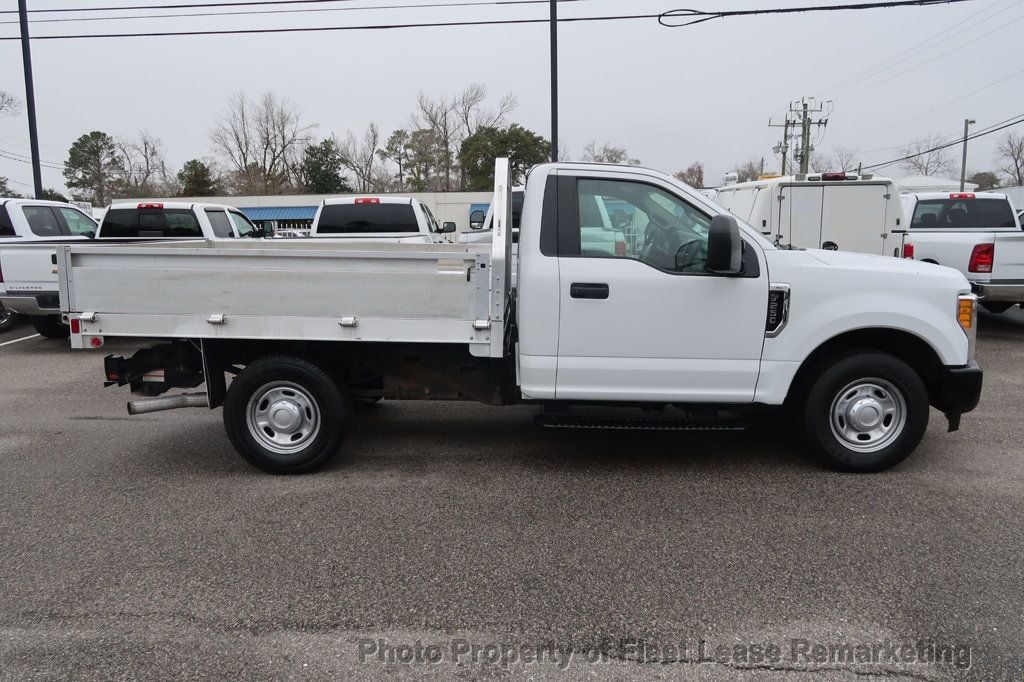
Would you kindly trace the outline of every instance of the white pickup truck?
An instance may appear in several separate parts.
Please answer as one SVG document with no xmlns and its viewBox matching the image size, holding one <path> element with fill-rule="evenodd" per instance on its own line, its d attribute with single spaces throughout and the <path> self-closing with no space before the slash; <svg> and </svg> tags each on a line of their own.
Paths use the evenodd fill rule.
<svg viewBox="0 0 1024 682">
<path fill-rule="evenodd" d="M 59 330 L 59 324 L 47 311 L 58 308 L 55 265 L 52 260 L 56 243 L 90 239 L 96 233 L 96 223 L 76 206 L 62 202 L 28 199 L 0 198 L 0 257 L 4 247 L 14 246 L 23 256 L 16 259 L 0 258 L 0 331 L 6 331 L 15 325 L 17 315 L 28 315 L 38 331 L 48 335 Z"/>
<path fill-rule="evenodd" d="M 130 356 L 104 358 L 106 384 L 132 387 L 129 414 L 192 406 L 222 407 L 226 432 L 242 458 L 274 474 L 307 472 L 322 466 L 338 452 L 357 400 L 473 400 L 495 405 L 538 404 L 542 425 L 568 428 L 741 429 L 745 412 L 767 406 L 790 409 L 809 448 L 834 468 L 875 472 L 900 462 L 916 448 L 926 430 L 930 404 L 945 413 L 952 431 L 979 400 L 983 372 L 975 360 L 976 298 L 964 276 L 952 269 L 894 258 L 827 251 L 780 249 L 699 194 L 666 174 L 636 167 L 570 163 L 538 165 L 527 178 L 518 255 L 518 289 L 510 289 L 511 211 L 508 160 L 496 162 L 494 240 L 489 244 L 340 243 L 313 239 L 139 244 L 59 248 L 60 293 L 74 348 L 102 348 L 109 337 L 149 337 L 154 343 Z M 595 199 L 624 203 L 646 218 L 645 232 L 622 253 L 580 248 L 587 225 L 579 206 Z M 167 390 L 205 385 L 205 391 L 168 396 Z"/>
<path fill-rule="evenodd" d="M 318 208 L 312 225 L 311 236 L 363 241 L 389 241 L 401 243 L 437 243 L 445 240 L 439 235 L 456 232 L 456 224 L 449 221 L 440 226 L 427 205 L 415 199 L 404 197 L 386 196 L 382 197 L 345 197 L 325 199 Z"/>
<path fill-rule="evenodd" d="M 171 203 L 120 203 L 111 205 L 99 226 L 73 206 L 51 202 L 52 206 L 41 206 L 44 202 L 22 203 L 10 213 L 29 212 L 33 241 L 0 243 L 0 272 L 6 272 L 5 283 L 0 284 L 0 304 L 18 313 L 28 315 L 38 333 L 47 338 L 67 338 L 69 329 L 62 323 L 57 294 L 56 244 L 75 238 L 97 241 L 125 241 L 183 239 L 233 239 L 245 237 L 262 237 L 262 233 L 237 208 L 215 204 Z M 52 235 L 41 238 L 40 234 Z"/>
<path fill-rule="evenodd" d="M 984 308 L 997 313 L 1004 312 L 1015 304 L 1024 303 L 1024 232 L 1011 202 L 1005 194 L 994 192 L 977 193 L 947 192 L 907 194 L 903 196 L 903 209 L 910 223 L 904 257 L 952 267 L 966 275 Z"/>
</svg>

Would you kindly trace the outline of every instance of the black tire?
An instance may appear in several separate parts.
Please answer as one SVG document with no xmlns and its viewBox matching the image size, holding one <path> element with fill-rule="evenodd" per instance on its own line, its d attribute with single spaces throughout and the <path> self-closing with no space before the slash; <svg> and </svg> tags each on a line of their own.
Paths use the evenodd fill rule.
<svg viewBox="0 0 1024 682">
<path fill-rule="evenodd" d="M 910 455 L 920 442 L 926 430 L 929 416 L 929 401 L 927 389 L 915 371 L 900 359 L 882 352 L 865 350 L 830 360 L 807 394 L 802 412 L 805 437 L 814 453 L 826 464 L 837 470 L 851 472 L 878 472 L 894 466 Z M 884 417 L 886 405 L 893 406 L 893 413 Z M 872 429 L 865 426 L 865 422 L 877 423 Z M 862 423 L 855 421 L 859 412 Z"/>
<path fill-rule="evenodd" d="M 30 319 L 32 325 L 38 334 L 46 338 L 53 339 L 63 339 L 70 337 L 70 330 L 68 326 L 62 323 L 61 319 L 57 316 L 31 316 Z"/>
<path fill-rule="evenodd" d="M 18 316 L 14 313 L 6 309 L 0 304 L 0 334 L 11 330 L 18 324 Z"/>
<path fill-rule="evenodd" d="M 1004 313 L 1016 304 L 1007 302 L 985 302 L 981 302 L 981 306 L 991 313 L 998 314 Z"/>
<path fill-rule="evenodd" d="M 300 474 L 314 471 L 324 466 L 335 456 L 346 434 L 347 422 L 352 413 L 352 402 L 346 389 L 340 387 L 320 368 L 305 360 L 284 356 L 271 356 L 249 364 L 231 383 L 224 401 L 223 414 L 224 425 L 230 440 L 241 456 L 252 465 L 266 472 L 276 474 Z M 258 432 L 261 417 L 265 420 L 277 419 L 277 415 L 284 415 L 281 421 L 270 421 Z M 268 411 L 275 405 L 281 406 L 276 412 Z M 289 437 L 299 444 L 284 443 Z M 296 420 L 294 424 L 284 423 L 289 418 Z M 253 423 L 250 428 L 250 409 Z"/>
</svg>

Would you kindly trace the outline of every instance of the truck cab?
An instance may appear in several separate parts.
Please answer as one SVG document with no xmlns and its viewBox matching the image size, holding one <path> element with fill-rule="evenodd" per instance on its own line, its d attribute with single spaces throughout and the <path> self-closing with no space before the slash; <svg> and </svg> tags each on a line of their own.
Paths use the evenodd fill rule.
<svg viewBox="0 0 1024 682">
<path fill-rule="evenodd" d="M 263 237 L 262 232 L 236 207 L 216 204 L 181 202 L 145 202 L 141 203 L 113 203 L 105 213 L 99 227 L 97 239 L 129 240 L 204 239 L 212 240 Z"/>
<path fill-rule="evenodd" d="M 445 241 L 442 235 L 455 232 L 456 226 L 452 221 L 439 225 L 428 206 L 419 200 L 406 197 L 393 196 L 375 197 L 366 196 L 330 198 L 321 202 L 313 221 L 311 232 L 312 237 L 341 239 L 359 241 L 389 241 L 401 243 L 437 243 Z"/>
</svg>

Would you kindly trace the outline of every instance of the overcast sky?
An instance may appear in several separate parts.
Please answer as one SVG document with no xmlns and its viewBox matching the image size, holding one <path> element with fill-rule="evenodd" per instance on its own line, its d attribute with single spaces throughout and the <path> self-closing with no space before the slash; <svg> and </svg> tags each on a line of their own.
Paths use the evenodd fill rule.
<svg viewBox="0 0 1024 682">
<path fill-rule="evenodd" d="M 591 139 L 625 147 L 646 166 L 673 172 L 697 160 L 704 162 L 709 185 L 745 159 L 765 157 L 767 170 L 777 170 L 779 160 L 771 151 L 781 131 L 767 127 L 769 116 L 780 120 L 789 101 L 807 95 L 833 101 L 830 121 L 816 147 L 828 153 L 836 145 L 859 148 L 864 164 L 897 158 L 901 145 L 929 134 L 956 135 L 968 116 L 981 128 L 1024 112 L 1024 0 L 976 0 L 958 5 L 723 19 L 688 28 L 664 29 L 655 19 L 560 24 L 560 136 L 576 158 Z M 128 137 L 143 129 L 162 139 L 170 166 L 177 168 L 188 159 L 214 155 L 207 135 L 230 93 L 241 89 L 254 96 L 268 89 L 294 101 L 321 135 L 359 131 L 374 120 L 385 135 L 408 121 L 418 91 L 452 95 L 472 81 L 487 84 L 493 101 L 509 90 L 520 99 L 512 120 L 549 137 L 548 26 L 528 25 L 232 36 L 33 41 L 33 55 L 42 159 L 60 166 L 72 141 L 91 130 Z M 284 13 L 222 17 L 33 23 L 33 35 L 78 33 L 352 25 L 428 21 L 545 17 L 546 5 L 528 5 Z M 687 0 L 585 0 L 560 4 L 563 17 L 657 12 L 683 6 L 722 9 L 818 4 L 803 0 Z M 0 41 L 0 88 L 23 97 L 20 42 Z M 0 153 L 29 154 L 26 118 L 0 118 Z M 29 8 L 168 4 L 163 0 L 29 0 Z M 997 134 L 971 142 L 969 169 L 993 169 Z M 8 176 L 20 191 L 31 191 L 31 166 L 0 157 L 0 176 Z M 315 8 L 422 4 L 428 0 L 343 0 Z M 17 14 L 0 14 L 0 36 L 18 36 Z M 64 188 L 60 170 L 43 169 L 44 185 Z M 0 0 L 0 10 L 17 10 L 17 0 Z M 907 174 L 896 166 L 883 171 L 894 178 Z M 36 14 L 36 20 L 69 16 Z M 152 10 L 133 14 L 169 14 Z"/>
</svg>

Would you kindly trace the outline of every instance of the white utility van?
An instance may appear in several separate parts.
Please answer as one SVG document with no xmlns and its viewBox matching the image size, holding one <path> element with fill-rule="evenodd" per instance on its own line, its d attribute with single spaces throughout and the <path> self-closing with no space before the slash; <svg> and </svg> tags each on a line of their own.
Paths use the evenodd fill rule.
<svg viewBox="0 0 1024 682">
<path fill-rule="evenodd" d="M 724 186 L 718 189 L 714 201 L 761 232 L 766 238 L 778 245 L 805 248 L 819 248 L 898 257 L 902 255 L 903 232 L 903 218 L 899 192 L 892 180 L 880 177 L 842 173 L 825 173 L 809 175 L 785 176 Z"/>
</svg>

